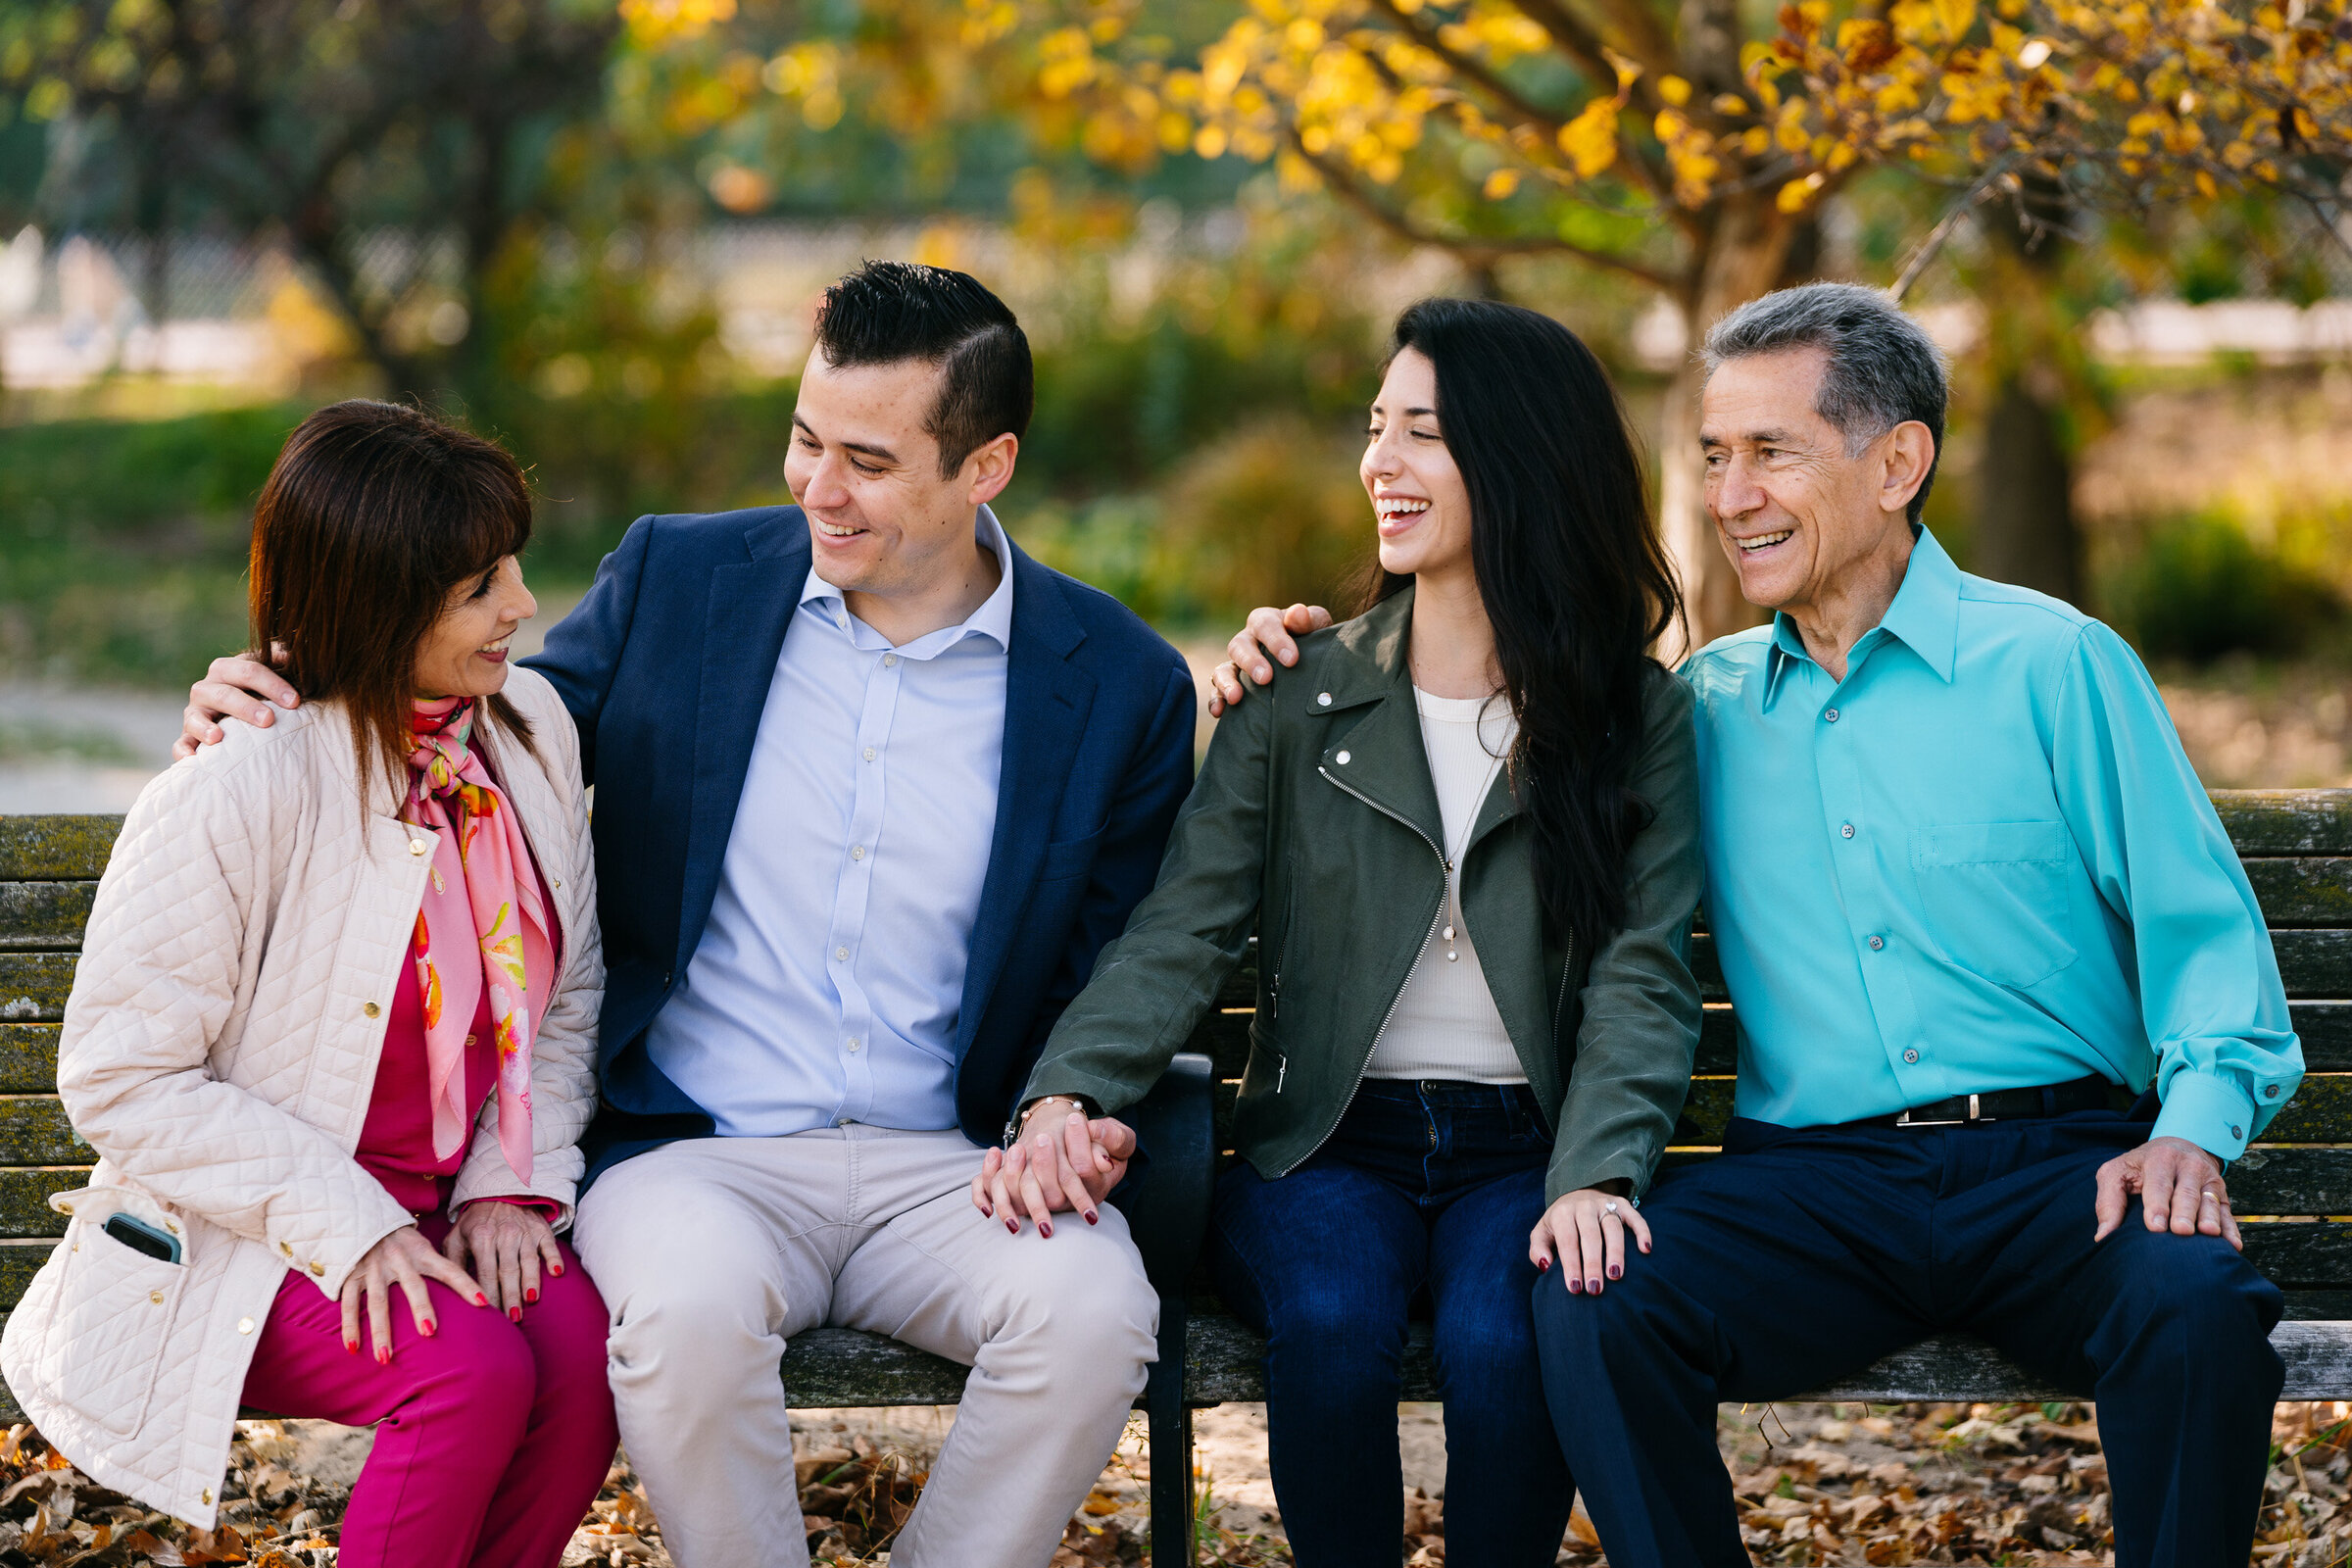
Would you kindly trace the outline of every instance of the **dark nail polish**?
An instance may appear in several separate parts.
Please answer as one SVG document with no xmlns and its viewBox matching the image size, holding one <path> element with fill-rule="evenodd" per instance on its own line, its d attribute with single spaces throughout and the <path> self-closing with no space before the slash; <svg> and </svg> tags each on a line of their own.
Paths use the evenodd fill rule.
<svg viewBox="0 0 2352 1568">
<path fill-rule="evenodd" d="M 987 1205 L 983 1204 L 983 1210 L 984 1216 L 991 1218 L 995 1218 L 995 1211 L 992 1205 Z"/>
<path fill-rule="evenodd" d="M 1017 1235 L 1019 1228 L 1017 1220 L 1007 1216 L 1005 1222 L 1008 1233 Z"/>
<path fill-rule="evenodd" d="M 1548 1256 L 1537 1259 L 1537 1265 L 1540 1271 L 1546 1272 L 1552 1267 L 1552 1261 Z"/>
<path fill-rule="evenodd" d="M 1097 1211 L 1089 1210 L 1084 1215 L 1085 1220 L 1090 1226 L 1098 1223 L 1099 1217 Z"/>
<path fill-rule="evenodd" d="M 1595 1278 L 1589 1278 L 1586 1283 L 1587 1291 L 1592 1294 L 1598 1294 L 1602 1288 L 1600 1279 Z"/>
<path fill-rule="evenodd" d="M 1039 1227 L 1041 1237 L 1050 1239 L 1053 1234 L 1052 1222 L 1040 1220 Z"/>
<path fill-rule="evenodd" d="M 1622 1265 L 1612 1265 L 1607 1270 L 1608 1278 L 1614 1280 L 1621 1279 L 1623 1275 Z"/>
<path fill-rule="evenodd" d="M 1582 1294 L 1582 1280 L 1571 1276 L 1567 1282 L 1567 1288 L 1571 1294 Z"/>
</svg>

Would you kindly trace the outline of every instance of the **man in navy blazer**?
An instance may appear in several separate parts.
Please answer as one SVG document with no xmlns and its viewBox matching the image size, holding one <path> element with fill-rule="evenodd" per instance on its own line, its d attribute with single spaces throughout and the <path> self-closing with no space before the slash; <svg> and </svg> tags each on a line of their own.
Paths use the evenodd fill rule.
<svg viewBox="0 0 2352 1568">
<path fill-rule="evenodd" d="M 590 1134 L 574 1242 L 612 1312 L 609 1357 L 623 1438 L 679 1568 L 748 1568 L 807 1561 L 778 1360 L 791 1334 L 827 1323 L 872 1329 L 974 1366 L 954 1431 L 893 1555 L 902 1564 L 1042 1568 L 1115 1446 L 1155 1346 L 1156 1302 L 1117 1209 L 1102 1203 L 1134 1150 L 1131 1132 L 1069 1102 L 1014 1102 L 1042 1042 L 1152 881 L 1191 775 L 1196 695 L 1182 658 L 1112 598 L 1036 564 L 1010 543 L 988 505 L 1008 482 L 1033 401 L 1028 344 L 1007 308 L 963 273 L 878 262 L 829 290 L 796 412 L 786 481 L 803 506 L 640 518 L 531 664 L 558 688 L 576 722 L 591 785 L 607 986 L 602 1022 L 602 1107 Z M 190 740 L 208 739 L 210 714 L 254 715 L 292 693 L 259 662 L 223 660 L 192 694 Z"/>
</svg>

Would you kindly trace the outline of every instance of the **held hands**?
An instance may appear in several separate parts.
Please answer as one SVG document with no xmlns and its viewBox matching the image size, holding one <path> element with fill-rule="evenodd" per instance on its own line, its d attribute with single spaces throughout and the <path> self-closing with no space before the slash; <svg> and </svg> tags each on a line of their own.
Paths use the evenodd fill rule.
<svg viewBox="0 0 2352 1568">
<path fill-rule="evenodd" d="M 291 709 L 300 706 L 296 690 L 266 663 L 248 654 L 215 659 L 205 678 L 191 685 L 189 704 L 183 711 L 183 732 L 173 746 L 174 761 L 194 757 L 200 746 L 218 744 L 224 736 L 216 720 L 232 717 L 265 729 L 274 722 L 270 705 Z"/>
<path fill-rule="evenodd" d="M 522 1307 L 539 1299 L 542 1263 L 549 1275 L 562 1276 L 564 1267 L 553 1228 L 536 1208 L 499 1200 L 475 1200 L 465 1205 L 441 1248 L 451 1263 L 465 1269 L 470 1253 L 474 1273 L 487 1284 L 492 1305 L 502 1307 L 513 1321 L 520 1321 Z"/>
<path fill-rule="evenodd" d="M 1068 1101 L 1051 1097 L 1034 1103 L 1023 1117 L 1020 1134 L 1008 1150 L 989 1149 L 970 1188 L 973 1204 L 986 1216 L 1004 1221 L 1008 1231 L 1017 1234 L 1023 1216 L 1035 1219 L 1040 1237 L 1051 1238 L 1053 1213 L 1076 1209 L 1090 1226 L 1098 1221 L 1098 1205 L 1124 1176 L 1137 1145 L 1133 1129 L 1112 1117 L 1091 1119 Z"/>
<path fill-rule="evenodd" d="M 1297 663 L 1298 653 L 1295 638 L 1333 624 L 1332 614 L 1324 608 L 1295 604 L 1283 612 L 1264 606 L 1250 612 L 1244 631 L 1237 633 L 1228 645 L 1229 662 L 1219 664 L 1212 673 L 1208 711 L 1212 717 L 1221 716 L 1227 708 L 1242 701 L 1246 693 L 1240 673 L 1247 669 L 1252 681 L 1259 685 L 1269 684 L 1273 676 L 1269 656 L 1287 666 Z"/>
<path fill-rule="evenodd" d="M 366 1312 L 373 1355 L 378 1364 L 389 1364 L 392 1354 L 389 1288 L 397 1283 L 405 1295 L 417 1332 L 429 1338 L 438 1332 L 426 1289 L 426 1279 L 436 1279 L 478 1306 L 489 1302 L 481 1288 L 464 1269 L 435 1250 L 413 1224 L 387 1234 L 367 1251 L 348 1276 L 340 1298 L 343 1341 L 348 1353 L 359 1353 L 363 1304 Z"/>
<path fill-rule="evenodd" d="M 1612 1281 L 1624 1277 L 1626 1234 L 1630 1229 L 1643 1254 L 1651 1251 L 1650 1230 L 1630 1198 L 1604 1190 L 1588 1188 L 1565 1194 L 1546 1210 L 1532 1231 L 1530 1254 L 1540 1271 L 1552 1268 L 1555 1252 L 1562 1265 L 1566 1287 L 1571 1294 L 1600 1294 L 1604 1276 Z"/>
<path fill-rule="evenodd" d="M 2207 1151 L 2181 1138 L 2156 1137 L 2103 1164 L 2097 1172 L 2094 1245 L 2118 1229 L 2125 1220 L 2130 1194 L 2141 1195 L 2146 1228 L 2152 1232 L 2168 1230 L 2180 1237 L 2195 1234 L 2224 1237 L 2234 1250 L 2242 1251 L 2242 1243 L 2219 1161 Z"/>
</svg>

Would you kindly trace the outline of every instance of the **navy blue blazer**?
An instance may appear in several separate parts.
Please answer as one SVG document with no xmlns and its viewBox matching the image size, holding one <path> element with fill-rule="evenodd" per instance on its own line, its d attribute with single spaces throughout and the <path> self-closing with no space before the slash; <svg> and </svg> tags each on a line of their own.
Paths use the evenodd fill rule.
<svg viewBox="0 0 2352 1568">
<path fill-rule="evenodd" d="M 595 788 L 593 827 L 607 983 L 602 1018 L 600 1111 L 585 1140 L 589 1181 L 614 1162 L 670 1141 L 713 1135 L 713 1119 L 662 1072 L 645 1049 L 645 1028 L 686 971 L 710 913 L 773 671 L 812 558 L 806 519 L 797 506 L 640 518 L 602 564 L 589 594 L 526 662 L 553 682 L 578 725 L 585 777 Z M 960 1130 L 977 1144 L 997 1143 L 1046 1036 L 1153 880 L 1175 814 L 1191 784 L 1197 695 L 1182 657 L 1114 598 L 1037 564 L 1016 547 L 1000 803 L 957 1020 L 956 1102 Z"/>
</svg>

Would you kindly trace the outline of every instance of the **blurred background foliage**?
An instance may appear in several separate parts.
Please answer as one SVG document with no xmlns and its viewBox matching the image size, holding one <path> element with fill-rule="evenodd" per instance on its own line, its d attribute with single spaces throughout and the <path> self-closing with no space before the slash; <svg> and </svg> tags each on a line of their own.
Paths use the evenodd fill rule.
<svg viewBox="0 0 2352 1568">
<path fill-rule="evenodd" d="M 1387 320 L 1424 292 L 1487 292 L 1552 312 L 1594 344 L 1654 445 L 1686 393 L 1691 301 L 1579 253 L 1665 254 L 1654 211 L 1583 200 L 1548 246 L 1507 244 L 1515 195 L 1490 191 L 1493 149 L 1466 145 L 1382 195 L 1443 243 L 1415 242 L 1343 190 L 1209 149 L 1082 64 L 1095 48 L 1175 62 L 1222 35 L 1237 0 L 18 0 L 0 9 L 0 677 L 174 687 L 241 639 L 245 516 L 285 430 L 323 400 L 359 393 L 416 398 L 509 443 L 529 466 L 543 505 L 529 569 L 559 611 L 635 515 L 786 501 L 779 468 L 809 309 L 824 282 L 863 255 L 900 255 L 972 270 L 1019 310 L 1038 353 L 1039 409 L 1002 512 L 1026 549 L 1117 594 L 1180 641 L 1218 634 L 1253 604 L 1333 598 L 1369 549 L 1370 520 L 1353 468 Z M 2177 680 L 2302 706 L 2352 663 L 2341 607 L 2352 582 L 2352 253 L 2307 209 L 2243 192 L 2142 211 L 2094 212 L 2027 178 L 1973 193 L 1896 170 L 1859 171 L 1819 206 L 1786 217 L 1771 282 L 1833 275 L 1885 284 L 1924 261 L 1909 297 L 1955 355 L 1957 403 L 1930 521 L 1971 567 L 2046 590 L 2109 617 Z M 203 327 L 262 345 L 243 368 L 204 374 L 171 363 Z M 2313 782 L 2352 752 L 2340 698 L 2316 762 Z M 1559 88 L 1539 60 L 1514 81 L 1536 96 Z"/>
</svg>

